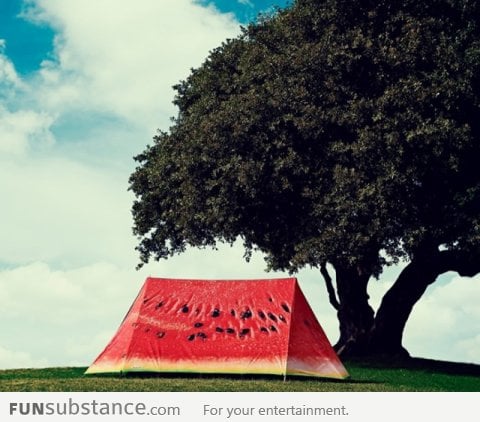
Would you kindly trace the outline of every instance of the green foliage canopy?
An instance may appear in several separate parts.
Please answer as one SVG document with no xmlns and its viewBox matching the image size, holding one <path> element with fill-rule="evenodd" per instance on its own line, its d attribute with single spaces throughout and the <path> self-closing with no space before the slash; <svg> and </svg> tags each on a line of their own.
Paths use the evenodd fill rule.
<svg viewBox="0 0 480 422">
<path fill-rule="evenodd" d="M 193 70 L 188 78 L 175 86 L 178 114 L 168 132 L 160 132 L 146 150 L 136 158 L 140 165 L 131 176 L 130 185 L 137 198 L 133 206 L 134 232 L 138 236 L 141 261 L 164 258 L 183 251 L 189 245 L 198 247 L 215 246 L 217 241 L 234 242 L 239 236 L 244 242 L 247 258 L 254 247 L 264 252 L 270 268 L 294 271 L 306 265 L 317 266 L 324 262 L 366 266 L 370 272 L 378 274 L 383 265 L 413 256 L 426 244 L 450 250 L 477 248 L 480 243 L 480 173 L 477 169 L 480 156 L 480 17 L 478 1 L 433 0 L 423 1 L 298 1 L 288 8 L 248 26 L 236 39 L 230 39 L 211 52 L 202 66 Z"/>
</svg>

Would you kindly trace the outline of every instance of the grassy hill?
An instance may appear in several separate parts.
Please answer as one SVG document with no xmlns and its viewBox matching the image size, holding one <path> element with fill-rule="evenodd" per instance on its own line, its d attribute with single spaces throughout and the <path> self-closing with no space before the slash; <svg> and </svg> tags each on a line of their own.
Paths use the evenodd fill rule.
<svg viewBox="0 0 480 422">
<path fill-rule="evenodd" d="M 89 376 L 82 375 L 86 368 L 57 368 L 4 370 L 0 371 L 0 391 L 126 391 L 208 391 L 267 391 L 272 392 L 293 391 L 310 392 L 319 391 L 358 392 L 431 391 L 480 392 L 480 365 L 475 365 L 436 361 L 421 359 L 413 359 L 407 363 L 395 367 L 369 363 L 346 362 L 346 366 L 351 376 L 348 380 L 341 381 L 307 378 L 288 378 L 286 382 L 277 377 L 194 375 L 155 375 Z"/>
</svg>

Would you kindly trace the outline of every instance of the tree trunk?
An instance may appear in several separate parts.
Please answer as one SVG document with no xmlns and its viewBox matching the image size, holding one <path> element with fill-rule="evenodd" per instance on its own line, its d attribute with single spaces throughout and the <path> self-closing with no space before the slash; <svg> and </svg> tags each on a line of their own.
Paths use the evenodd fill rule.
<svg viewBox="0 0 480 422">
<path fill-rule="evenodd" d="M 340 328 L 340 337 L 334 348 L 340 356 L 349 358 L 354 357 L 369 357 L 394 359 L 408 357 L 408 353 L 402 344 L 403 333 L 408 319 L 414 306 L 424 293 L 429 285 L 433 283 L 439 275 L 449 271 L 456 271 L 462 276 L 473 276 L 480 272 L 480 251 L 440 251 L 435 247 L 431 246 L 420 251 L 404 269 L 391 288 L 387 291 L 375 316 L 373 311 L 368 302 L 369 298 L 367 291 L 367 287 L 371 274 L 356 267 L 335 264 L 337 291 L 338 298 L 335 297 L 332 282 L 328 274 L 324 274 L 330 301 L 337 311 Z"/>
<path fill-rule="evenodd" d="M 368 302 L 367 285 L 370 277 L 370 273 L 366 274 L 355 267 L 338 266 L 335 266 L 338 299 L 339 305 L 337 313 L 340 326 L 340 337 L 337 343 L 334 347 L 338 354 L 344 357 L 363 355 L 367 352 L 368 340 L 368 334 L 370 333 L 374 319 L 374 313 Z"/>
<path fill-rule="evenodd" d="M 428 286 L 436 280 L 438 272 L 432 263 L 412 261 L 401 273 L 394 284 L 383 297 L 381 304 L 376 314 L 370 337 L 370 354 L 388 355 L 390 357 L 404 357 L 408 356 L 408 352 L 402 345 L 402 339 L 405 326 L 415 303 L 419 300 L 426 290 Z"/>
</svg>

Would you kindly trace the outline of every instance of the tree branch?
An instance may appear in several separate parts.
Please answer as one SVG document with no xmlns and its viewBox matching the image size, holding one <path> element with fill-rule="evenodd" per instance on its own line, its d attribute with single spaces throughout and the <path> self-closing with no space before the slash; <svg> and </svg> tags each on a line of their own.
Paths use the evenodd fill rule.
<svg viewBox="0 0 480 422">
<path fill-rule="evenodd" d="M 463 277 L 472 277 L 479 273 L 480 273 L 480 250 L 476 251 L 441 251 L 439 254 L 439 259 L 441 271 L 438 274 L 449 271 L 454 271 Z"/>
<path fill-rule="evenodd" d="M 326 267 L 326 261 L 322 262 L 320 267 L 320 271 L 325 281 L 327 292 L 328 292 L 329 300 L 334 309 L 339 310 L 340 306 L 340 304 L 337 299 L 335 289 L 333 285 L 332 279 Z"/>
</svg>

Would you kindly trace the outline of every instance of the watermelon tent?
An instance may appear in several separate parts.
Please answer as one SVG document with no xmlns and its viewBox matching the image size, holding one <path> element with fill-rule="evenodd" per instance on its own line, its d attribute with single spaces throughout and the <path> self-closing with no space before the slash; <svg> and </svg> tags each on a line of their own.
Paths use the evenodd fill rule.
<svg viewBox="0 0 480 422">
<path fill-rule="evenodd" d="M 260 280 L 182 280 L 158 278 L 147 278 L 140 292 L 111 341 L 88 369 L 86 374 L 125 372 L 179 372 L 298 375 L 339 378 L 346 378 L 348 374 L 330 344 L 300 288 L 295 278 Z"/>
</svg>

